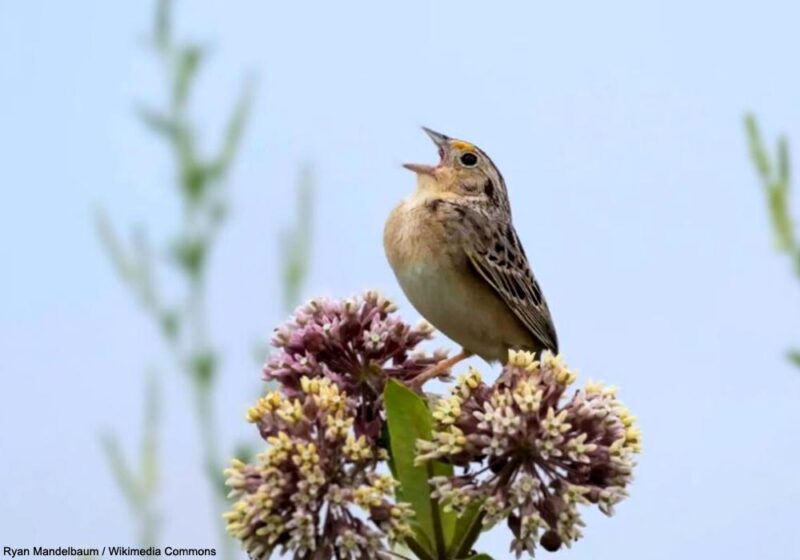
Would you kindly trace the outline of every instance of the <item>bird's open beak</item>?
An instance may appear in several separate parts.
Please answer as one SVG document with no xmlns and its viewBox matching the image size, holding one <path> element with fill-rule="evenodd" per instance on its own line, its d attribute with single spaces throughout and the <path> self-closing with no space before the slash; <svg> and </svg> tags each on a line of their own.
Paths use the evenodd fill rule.
<svg viewBox="0 0 800 560">
<path fill-rule="evenodd" d="M 426 133 L 429 136 L 439 149 L 444 149 L 447 145 L 449 137 L 443 134 L 434 131 L 428 128 L 423 126 L 422 128 Z"/>
<path fill-rule="evenodd" d="M 401 166 L 407 169 L 412 171 L 418 174 L 423 174 L 433 176 L 435 176 L 435 166 L 424 164 L 406 163 Z"/>
<path fill-rule="evenodd" d="M 424 126 L 422 128 L 437 146 L 440 158 L 440 164 L 444 157 L 445 151 L 448 145 L 449 137 L 443 134 L 434 131 Z M 433 176 L 435 176 L 435 171 L 438 166 L 434 166 L 423 164 L 406 163 L 402 166 L 418 174 L 423 174 Z"/>
</svg>

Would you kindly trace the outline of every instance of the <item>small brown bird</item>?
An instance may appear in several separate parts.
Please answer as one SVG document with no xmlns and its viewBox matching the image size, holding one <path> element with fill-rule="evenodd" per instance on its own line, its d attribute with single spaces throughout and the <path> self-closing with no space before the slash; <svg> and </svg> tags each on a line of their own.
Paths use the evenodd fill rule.
<svg viewBox="0 0 800 560">
<path fill-rule="evenodd" d="M 505 184 L 501 173 L 485 153 L 470 143 L 452 138 L 423 127 L 439 149 L 439 165 L 403 164 L 417 175 L 417 189 L 393 210 L 386 223 L 384 233 L 385 252 L 402 289 L 415 308 L 440 331 L 463 347 L 460 353 L 421 374 L 415 382 L 420 383 L 447 372 L 453 365 L 475 353 L 487 361 L 507 362 L 509 349 L 524 349 L 537 352 L 548 349 L 556 353 L 558 348 L 557 336 L 550 312 L 541 290 L 531 271 L 525 252 L 514 228 Z"/>
</svg>

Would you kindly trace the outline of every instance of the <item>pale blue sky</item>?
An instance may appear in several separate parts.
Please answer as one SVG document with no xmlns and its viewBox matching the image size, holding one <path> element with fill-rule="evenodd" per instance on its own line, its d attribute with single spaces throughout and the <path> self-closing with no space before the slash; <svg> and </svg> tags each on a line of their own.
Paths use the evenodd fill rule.
<svg viewBox="0 0 800 560">
<path fill-rule="evenodd" d="M 786 364 L 782 354 L 797 338 L 800 291 L 785 262 L 772 252 L 763 200 L 747 157 L 740 118 L 745 109 L 757 109 L 766 131 L 800 137 L 800 81 L 796 67 L 800 6 L 793 2 L 497 2 L 260 2 L 179 2 L 180 32 L 210 41 L 215 51 L 195 101 L 208 138 L 213 138 L 244 74 L 259 77 L 254 116 L 233 176 L 234 216 L 215 256 L 211 294 L 213 331 L 227 353 L 219 399 L 226 441 L 254 436 L 241 417 L 260 380 L 250 349 L 281 317 L 276 278 L 276 233 L 287 224 L 291 187 L 300 161 L 313 162 L 319 181 L 313 271 L 306 293 L 346 296 L 369 286 L 394 296 L 408 320 L 417 320 L 382 256 L 383 218 L 414 182 L 401 161 L 434 161 L 435 154 L 419 124 L 476 142 L 494 158 L 508 181 L 516 225 L 551 305 L 567 359 L 582 375 L 613 382 L 641 421 L 645 445 L 631 497 L 611 520 L 591 513 L 585 539 L 559 559 L 791 558 L 800 555 L 796 534 L 800 372 Z M 165 360 L 159 340 L 113 275 L 94 237 L 90 210 L 103 204 L 120 223 L 148 223 L 157 235 L 168 232 L 177 210 L 169 185 L 170 167 L 162 148 L 131 116 L 135 100 L 159 100 L 159 70 L 139 42 L 150 22 L 151 2 L 0 0 L 0 154 L 3 201 L 0 205 L 0 371 L 0 481 L 0 544 L 16 546 L 133 544 L 128 515 L 100 455 L 97 433 L 111 428 L 130 443 L 138 433 L 142 369 Z M 166 544 L 211 545 L 214 541 L 194 432 L 181 379 L 166 370 Z M 485 539 L 484 548 L 504 559 L 507 542 L 503 533 Z"/>
</svg>

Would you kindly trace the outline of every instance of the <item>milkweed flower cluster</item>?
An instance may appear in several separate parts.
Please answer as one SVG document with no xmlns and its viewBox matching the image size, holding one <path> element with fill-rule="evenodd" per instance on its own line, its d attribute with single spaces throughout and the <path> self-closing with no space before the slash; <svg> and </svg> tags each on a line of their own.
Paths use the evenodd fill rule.
<svg viewBox="0 0 800 560">
<path fill-rule="evenodd" d="M 631 480 L 635 454 L 640 451 L 640 433 L 627 409 L 617 399 L 615 390 L 591 383 L 566 398 L 565 393 L 577 376 L 556 357 L 546 351 L 538 362 L 531 353 L 512 351 L 500 377 L 493 386 L 486 385 L 474 369 L 459 378 L 450 395 L 439 400 L 433 411 L 435 425 L 431 441 L 419 440 L 417 463 L 438 459 L 464 468 L 463 474 L 433 478 L 434 496 L 459 513 L 477 501 L 481 504 L 482 523 L 487 528 L 505 519 L 514 536 L 511 548 L 518 556 L 525 552 L 533 555 L 537 541 L 547 550 L 556 550 L 563 544 L 568 546 L 581 536 L 582 520 L 577 506 L 595 503 L 603 513 L 611 516 L 614 506 L 627 495 L 626 489 Z"/>
<path fill-rule="evenodd" d="M 433 337 L 433 328 L 425 322 L 412 327 L 395 315 L 396 306 L 377 292 L 370 291 L 361 296 L 344 300 L 316 299 L 299 308 L 288 322 L 276 329 L 271 342 L 277 350 L 267 361 L 264 367 L 264 378 L 268 381 L 277 381 L 286 394 L 296 395 L 301 391 L 300 382 L 303 377 L 329 379 L 356 401 L 357 412 L 354 428 L 359 435 L 366 435 L 372 443 L 378 438 L 383 424 L 382 395 L 387 380 L 391 377 L 405 383 L 446 357 L 446 353 L 438 351 L 430 355 L 415 349 L 420 343 Z"/>
<path fill-rule="evenodd" d="M 386 473 L 387 441 L 399 449 L 409 449 L 417 432 L 387 434 L 383 392 L 390 378 L 412 387 L 419 375 L 446 357 L 445 352 L 423 353 L 416 347 L 433 336 L 430 325 L 409 326 L 395 315 L 395 305 L 373 291 L 347 300 L 316 299 L 298 309 L 291 319 L 276 330 L 271 342 L 276 349 L 264 365 L 264 379 L 277 383 L 277 389 L 260 398 L 247 413 L 247 420 L 255 425 L 268 447 L 249 464 L 235 459 L 226 473 L 226 484 L 235 503 L 225 517 L 228 533 L 241 542 L 249 557 L 260 560 L 277 553 L 302 560 L 389 558 L 393 547 L 403 543 L 416 552 L 434 545 L 419 538 L 421 523 L 410 504 L 395 500 L 396 480 Z M 579 506 L 595 504 L 606 515 L 626 496 L 641 438 L 633 418 L 617 398 L 615 390 L 591 383 L 578 390 L 567 391 L 577 376 L 557 357 L 545 351 L 538 360 L 530 353 L 512 351 L 496 383 L 488 386 L 474 368 L 459 378 L 448 395 L 433 401 L 407 391 L 403 401 L 390 400 L 390 411 L 400 410 L 399 403 L 417 402 L 423 413 L 428 402 L 434 426 L 429 440 L 417 440 L 416 464 L 439 460 L 460 468 L 455 474 L 420 480 L 413 496 L 425 491 L 425 506 L 474 515 L 472 523 L 462 524 L 463 536 L 450 535 L 468 550 L 477 527 L 489 528 L 505 520 L 512 532 L 511 551 L 533 555 L 538 544 L 551 551 L 569 545 L 582 536 Z M 439 551 L 446 535 L 433 525 Z"/>
<path fill-rule="evenodd" d="M 378 442 L 385 420 L 381 397 L 389 377 L 406 382 L 447 356 L 441 352 L 426 355 L 415 347 L 432 337 L 433 329 L 425 323 L 412 327 L 395 316 L 396 306 L 376 292 L 345 300 L 316 299 L 299 308 L 287 323 L 276 329 L 271 342 L 276 349 L 263 368 L 265 380 L 278 383 L 278 389 L 259 399 L 246 415 L 249 422 L 254 423 L 269 447 L 250 465 L 235 459 L 225 475 L 231 498 L 236 500 L 232 510 L 225 514 L 228 533 L 240 541 L 251 558 L 267 558 L 275 549 L 299 559 L 376 558 L 411 533 L 410 520 L 412 513 L 409 505 L 392 501 L 396 481 L 389 475 L 378 473 L 378 465 L 388 457 Z"/>
<path fill-rule="evenodd" d="M 353 429 L 357 414 L 356 402 L 329 378 L 300 377 L 299 383 L 300 396 L 290 397 L 277 390 L 261 398 L 248 412 L 248 420 L 256 425 L 270 446 L 250 465 L 235 459 L 226 473 L 230 496 L 237 500 L 225 517 L 228 533 L 240 541 L 248 555 L 255 559 L 268 558 L 276 548 L 297 558 L 330 559 L 334 557 L 352 559 L 375 558 L 411 533 L 410 520 L 412 513 L 408 504 L 391 502 L 395 481 L 390 475 L 376 473 L 377 464 L 386 458 L 386 452 L 370 444 L 364 435 L 356 436 Z"/>
</svg>

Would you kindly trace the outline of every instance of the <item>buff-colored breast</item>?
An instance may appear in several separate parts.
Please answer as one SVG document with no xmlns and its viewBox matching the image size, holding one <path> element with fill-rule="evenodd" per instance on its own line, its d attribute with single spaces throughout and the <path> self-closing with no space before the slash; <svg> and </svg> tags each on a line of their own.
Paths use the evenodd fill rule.
<svg viewBox="0 0 800 560">
<path fill-rule="evenodd" d="M 471 267 L 460 240 L 453 238 L 453 228 L 447 228 L 423 194 L 418 193 L 400 203 L 391 213 L 386 223 L 384 233 L 384 245 L 387 257 L 401 287 L 409 300 L 422 316 L 444 334 L 468 350 L 489 361 L 506 361 L 509 348 L 539 349 L 535 339 L 492 288 Z"/>
</svg>

